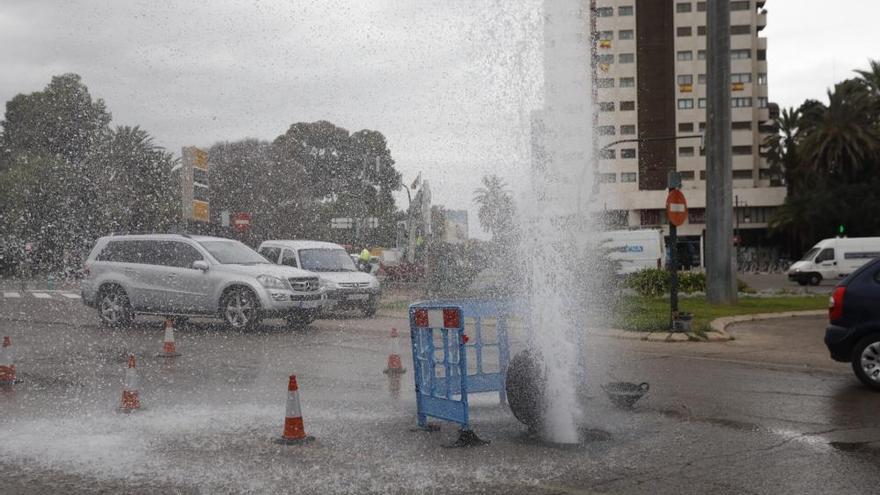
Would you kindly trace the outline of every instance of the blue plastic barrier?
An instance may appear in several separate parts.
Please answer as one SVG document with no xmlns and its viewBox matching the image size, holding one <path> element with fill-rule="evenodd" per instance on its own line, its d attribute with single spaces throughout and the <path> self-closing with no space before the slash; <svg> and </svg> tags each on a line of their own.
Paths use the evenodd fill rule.
<svg viewBox="0 0 880 495">
<path fill-rule="evenodd" d="M 428 416 L 460 424 L 461 432 L 470 432 L 468 401 L 468 394 L 487 392 L 497 392 L 502 403 L 506 402 L 505 385 L 507 368 L 509 360 L 508 318 L 511 313 L 511 303 L 506 301 L 451 300 L 422 302 L 411 305 L 409 309 L 418 424 L 423 429 L 428 429 Z M 487 371 L 483 361 L 487 348 L 497 348 L 498 362 L 497 371 Z M 492 341 L 484 338 L 483 327 L 486 319 L 496 319 L 496 339 Z M 467 335 L 465 331 L 467 319 L 473 319 L 473 335 Z M 472 370 L 468 366 L 469 354 L 474 358 Z"/>
</svg>

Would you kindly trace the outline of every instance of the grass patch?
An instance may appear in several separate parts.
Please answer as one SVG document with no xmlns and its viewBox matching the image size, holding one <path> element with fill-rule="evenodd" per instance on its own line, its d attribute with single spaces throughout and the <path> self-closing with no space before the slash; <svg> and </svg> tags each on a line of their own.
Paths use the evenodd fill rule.
<svg viewBox="0 0 880 495">
<path fill-rule="evenodd" d="M 738 304 L 733 306 L 717 306 L 709 305 L 704 298 L 684 298 L 679 300 L 679 310 L 693 314 L 692 331 L 704 332 L 709 330 L 709 323 L 716 318 L 750 314 L 814 310 L 828 309 L 828 295 L 817 295 L 815 296 L 781 297 L 740 297 Z M 629 296 L 624 298 L 612 322 L 614 327 L 626 330 L 645 332 L 664 331 L 669 329 L 670 308 L 668 297 L 656 298 Z"/>
</svg>

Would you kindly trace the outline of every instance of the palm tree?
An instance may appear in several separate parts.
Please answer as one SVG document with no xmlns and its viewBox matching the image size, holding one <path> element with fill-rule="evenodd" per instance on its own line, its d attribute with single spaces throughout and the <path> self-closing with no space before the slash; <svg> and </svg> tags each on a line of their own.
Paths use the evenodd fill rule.
<svg viewBox="0 0 880 495">
<path fill-rule="evenodd" d="M 869 60 L 869 70 L 856 70 L 855 72 L 860 75 L 860 80 L 867 86 L 868 86 L 874 95 L 880 96 L 880 60 Z"/>
<path fill-rule="evenodd" d="M 784 177 L 786 185 L 791 193 L 793 189 L 797 187 L 797 174 L 800 170 L 797 146 L 798 131 L 801 114 L 799 109 L 789 108 L 782 110 L 780 116 L 776 118 L 775 125 L 777 132 L 768 136 L 765 141 L 767 148 L 768 161 L 774 177 Z"/>
<path fill-rule="evenodd" d="M 474 197 L 474 202 L 479 205 L 478 216 L 480 224 L 483 229 L 492 233 L 493 239 L 497 241 L 512 233 L 514 208 L 512 198 L 503 179 L 495 175 L 489 175 L 482 178 L 483 187 L 476 189 Z"/>
<path fill-rule="evenodd" d="M 880 154 L 880 136 L 873 111 L 874 99 L 861 81 L 848 80 L 835 85 L 833 90 L 828 91 L 829 102 L 827 106 L 817 102 L 804 109 L 800 124 L 800 134 L 803 138 L 800 145 L 801 157 L 814 171 L 822 172 L 832 177 L 838 177 L 848 181 L 856 181 L 872 172 L 874 159 Z"/>
</svg>

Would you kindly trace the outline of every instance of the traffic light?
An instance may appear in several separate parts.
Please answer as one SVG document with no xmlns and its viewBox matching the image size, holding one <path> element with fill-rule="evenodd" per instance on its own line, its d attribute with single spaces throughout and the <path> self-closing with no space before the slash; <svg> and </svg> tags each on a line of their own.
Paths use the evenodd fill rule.
<svg viewBox="0 0 880 495">
<path fill-rule="evenodd" d="M 840 236 L 844 236 L 845 232 L 845 228 L 843 224 L 840 224 L 838 228 L 838 235 Z"/>
</svg>

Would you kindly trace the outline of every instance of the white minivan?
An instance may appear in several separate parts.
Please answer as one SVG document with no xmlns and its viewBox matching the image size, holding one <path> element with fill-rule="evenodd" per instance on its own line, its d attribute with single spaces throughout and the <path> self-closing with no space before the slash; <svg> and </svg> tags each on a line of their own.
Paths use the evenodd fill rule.
<svg viewBox="0 0 880 495">
<path fill-rule="evenodd" d="M 788 278 L 802 285 L 819 285 L 823 279 L 842 279 L 872 259 L 880 256 L 880 237 L 866 237 L 864 238 L 833 238 L 820 241 L 804 255 L 802 259 L 791 266 L 788 272 Z"/>
<path fill-rule="evenodd" d="M 380 283 L 374 275 L 359 271 L 351 257 L 343 247 L 337 244 L 327 242 L 304 240 L 267 240 L 260 244 L 258 252 L 273 263 L 299 268 L 318 274 L 322 289 L 326 291 L 327 301 L 324 308 L 328 310 L 337 309 L 358 309 L 367 317 L 373 316 L 377 310 L 382 293 Z"/>
<path fill-rule="evenodd" d="M 663 245 L 663 235 L 660 230 L 652 229 L 640 229 L 636 230 L 623 230 L 599 232 L 597 241 L 601 249 L 607 250 L 609 258 L 619 263 L 619 274 L 630 274 L 646 268 L 660 268 L 664 265 L 665 251 Z"/>
</svg>

